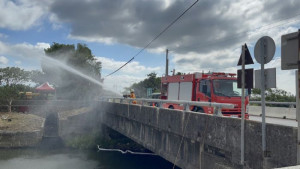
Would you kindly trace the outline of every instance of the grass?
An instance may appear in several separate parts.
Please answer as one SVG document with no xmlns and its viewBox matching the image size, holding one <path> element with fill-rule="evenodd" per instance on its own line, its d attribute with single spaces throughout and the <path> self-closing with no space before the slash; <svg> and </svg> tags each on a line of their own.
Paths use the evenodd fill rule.
<svg viewBox="0 0 300 169">
<path fill-rule="evenodd" d="M 10 113 L 4 112 L 6 113 L 1 112 L 3 113 L 0 113 L 0 131 L 15 132 L 24 132 L 28 131 L 39 130 L 42 128 L 42 124 L 44 123 L 44 118 L 35 115 L 19 113 L 14 112 Z"/>
</svg>

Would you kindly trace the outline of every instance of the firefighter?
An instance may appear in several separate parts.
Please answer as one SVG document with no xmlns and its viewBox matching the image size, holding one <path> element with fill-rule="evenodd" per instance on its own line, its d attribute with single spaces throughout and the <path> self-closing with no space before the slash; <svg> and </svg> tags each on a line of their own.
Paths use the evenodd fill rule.
<svg viewBox="0 0 300 169">
<path fill-rule="evenodd" d="M 134 89 L 131 89 L 130 92 L 130 98 L 135 99 L 136 97 L 134 91 Z M 136 100 L 133 100 L 132 103 L 135 104 L 137 103 Z"/>
</svg>

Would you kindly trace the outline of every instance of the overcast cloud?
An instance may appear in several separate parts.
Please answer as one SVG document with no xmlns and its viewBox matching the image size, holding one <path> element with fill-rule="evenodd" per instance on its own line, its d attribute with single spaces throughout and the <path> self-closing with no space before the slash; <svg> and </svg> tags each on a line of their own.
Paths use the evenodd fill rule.
<svg viewBox="0 0 300 169">
<path fill-rule="evenodd" d="M 163 53 L 167 47 L 172 52 L 170 60 L 178 71 L 189 72 L 207 70 L 215 71 L 230 70 L 235 71 L 242 44 L 246 43 L 250 46 L 254 46 L 256 41 L 262 36 L 270 35 L 275 41 L 278 49 L 280 48 L 280 35 L 298 30 L 300 21 L 299 1 L 293 0 L 201 0 L 163 35 L 149 46 L 148 51 Z M 142 48 L 196 0 L 71 0 L 1 0 L 0 5 L 0 28 L 12 30 L 29 30 L 34 27 L 43 28 L 45 22 L 50 22 L 54 30 L 67 27 L 69 31 L 67 37 L 74 40 L 82 40 L 88 42 L 98 42 L 108 44 L 118 44 L 127 45 L 137 48 Z M 15 55 L 24 57 L 41 54 L 46 43 L 35 44 L 21 43 L 10 45 L 0 40 L 0 55 L 5 57 L 9 60 L 9 56 Z M 132 62 L 129 68 L 125 67 L 121 72 L 126 73 L 134 72 L 133 68 L 145 74 L 155 71 L 162 71 L 163 68 L 155 67 L 148 67 L 138 62 Z M 98 58 L 102 61 L 104 70 L 114 70 L 124 63 L 106 56 Z M 1 40 L 7 39 L 6 33 L 0 33 Z M 127 56 L 121 60 L 129 60 L 131 56 Z"/>
<path fill-rule="evenodd" d="M 0 3 L 0 28 L 7 28 L 13 30 L 25 30 L 30 28 L 36 25 L 39 25 L 39 21 L 47 12 L 47 8 L 50 3 L 50 1 L 44 0 L 18 0 L 14 1 L 6 0 L 1 0 Z"/>
<path fill-rule="evenodd" d="M 201 0 L 169 30 L 149 47 L 150 51 L 161 51 L 168 48 L 174 52 L 175 56 L 173 61 L 181 67 L 185 67 L 190 66 L 191 62 L 201 63 L 191 68 L 197 70 L 200 68 L 204 69 L 208 67 L 212 69 L 220 67 L 226 67 L 234 65 L 239 54 L 240 50 L 233 54 L 231 50 L 235 50 L 244 43 L 254 43 L 261 35 L 270 35 L 279 43 L 280 36 L 284 33 L 293 31 L 298 29 L 296 27 L 292 27 L 295 22 L 295 17 L 290 20 L 278 21 L 300 14 L 298 8 L 300 5 L 300 1 L 288 0 L 285 1 L 275 0 L 264 1 L 260 0 L 237 0 L 233 1 L 223 0 Z M 75 0 L 71 2 L 62 0 L 54 0 L 50 8 L 50 12 L 55 16 L 57 22 L 63 22 L 71 25 L 71 29 L 70 38 L 111 44 L 115 43 L 126 44 L 135 47 L 142 48 L 156 35 L 188 7 L 195 1 L 191 0 L 153 0 L 149 1 L 143 0 L 117 0 L 111 1 Z M 211 63 L 211 58 L 218 59 L 215 63 Z"/>
<path fill-rule="evenodd" d="M 7 64 L 9 60 L 5 57 L 4 56 L 0 56 L 0 66 L 1 64 L 6 65 Z"/>
</svg>

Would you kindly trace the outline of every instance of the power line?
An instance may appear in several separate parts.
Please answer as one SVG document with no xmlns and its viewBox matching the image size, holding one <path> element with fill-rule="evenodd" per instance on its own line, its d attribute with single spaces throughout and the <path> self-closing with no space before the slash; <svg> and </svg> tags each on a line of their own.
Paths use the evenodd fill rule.
<svg viewBox="0 0 300 169">
<path fill-rule="evenodd" d="M 165 32 L 174 24 L 187 12 L 200 0 L 197 0 L 188 8 L 180 15 L 165 28 L 157 35 L 143 48 L 138 52 L 128 61 L 116 70 L 106 76 L 106 77 L 110 76 L 115 73 L 117 72 L 133 60 L 134 60 L 136 56 L 137 56 L 141 53 L 147 48 L 157 39 Z"/>
</svg>

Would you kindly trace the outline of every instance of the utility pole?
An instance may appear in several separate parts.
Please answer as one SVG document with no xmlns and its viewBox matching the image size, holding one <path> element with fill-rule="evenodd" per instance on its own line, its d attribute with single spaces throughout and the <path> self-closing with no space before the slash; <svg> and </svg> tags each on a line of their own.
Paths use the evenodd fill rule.
<svg viewBox="0 0 300 169">
<path fill-rule="evenodd" d="M 169 65 L 168 54 L 169 50 L 167 48 L 166 50 L 166 68 L 165 72 L 166 70 L 165 74 L 166 78 L 168 75 L 168 63 Z"/>
</svg>

